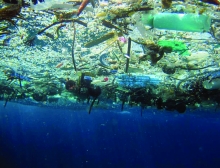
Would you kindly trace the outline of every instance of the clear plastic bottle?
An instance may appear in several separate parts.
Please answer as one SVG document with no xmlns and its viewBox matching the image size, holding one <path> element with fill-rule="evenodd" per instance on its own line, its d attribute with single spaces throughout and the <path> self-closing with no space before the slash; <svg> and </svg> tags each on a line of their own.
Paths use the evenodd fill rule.
<svg viewBox="0 0 220 168">
<path fill-rule="evenodd" d="M 136 88 L 139 87 L 145 87 L 145 86 L 150 84 L 153 85 L 159 85 L 160 81 L 161 82 L 163 81 L 158 77 L 154 75 L 140 74 L 136 74 L 130 73 L 129 75 L 127 74 L 120 74 L 116 76 L 116 80 L 115 81 L 119 86 L 126 87 Z"/>
<path fill-rule="evenodd" d="M 175 30 L 180 31 L 199 32 L 209 32 L 211 27 L 211 19 L 208 15 L 190 14 L 169 13 L 168 13 L 161 13 L 153 15 L 151 14 L 143 14 L 142 17 L 142 22 L 145 24 L 155 28 L 162 29 Z"/>
</svg>

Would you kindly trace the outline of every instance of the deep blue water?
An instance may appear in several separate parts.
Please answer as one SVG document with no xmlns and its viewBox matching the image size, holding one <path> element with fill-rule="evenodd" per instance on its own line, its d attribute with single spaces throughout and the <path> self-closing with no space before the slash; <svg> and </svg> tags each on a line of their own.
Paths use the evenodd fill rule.
<svg viewBox="0 0 220 168">
<path fill-rule="evenodd" d="M 87 107 L 76 109 L 53 109 L 15 104 L 9 102 L 6 108 L 2 107 L 3 102 L 0 102 L 0 168 L 79 168 L 83 167 L 90 168 L 164 168 L 220 168 L 220 112 L 187 111 L 183 114 L 172 112 L 145 109 L 141 118 L 139 108 L 126 109 L 121 114 L 120 109 L 111 110 L 94 108 L 89 116 Z"/>
</svg>

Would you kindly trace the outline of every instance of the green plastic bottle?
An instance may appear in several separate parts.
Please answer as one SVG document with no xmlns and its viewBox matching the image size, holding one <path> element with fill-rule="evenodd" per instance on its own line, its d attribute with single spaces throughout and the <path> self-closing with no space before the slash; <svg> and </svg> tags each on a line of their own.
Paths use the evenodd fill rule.
<svg viewBox="0 0 220 168">
<path fill-rule="evenodd" d="M 199 32 L 209 32 L 211 27 L 211 19 L 210 17 L 206 15 L 193 14 L 189 14 L 169 13 L 160 13 L 158 14 L 153 15 L 151 14 L 143 14 L 142 17 L 142 22 L 146 25 L 148 25 L 155 28 L 161 29 L 174 30 L 180 31 Z"/>
</svg>

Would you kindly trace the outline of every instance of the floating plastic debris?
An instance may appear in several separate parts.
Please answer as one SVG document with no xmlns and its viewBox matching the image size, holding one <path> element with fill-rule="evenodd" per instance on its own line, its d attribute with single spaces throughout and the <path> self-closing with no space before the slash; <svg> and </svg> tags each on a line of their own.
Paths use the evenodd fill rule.
<svg viewBox="0 0 220 168">
<path fill-rule="evenodd" d="M 107 0 L 94 1 L 80 0 L 69 1 L 65 0 L 45 0 L 34 5 L 31 0 L 23 6 L 21 4 L 13 6 L 2 4 L 0 19 L 0 44 L 1 53 L 0 72 L 0 96 L 6 103 L 10 101 L 20 102 L 44 106 L 54 105 L 64 107 L 72 107 L 78 103 L 88 102 L 92 97 L 92 102 L 89 108 L 89 114 L 95 104 L 114 108 L 120 106 L 122 110 L 128 105 L 141 107 L 141 115 L 144 107 L 156 106 L 158 109 L 175 110 L 182 114 L 188 108 L 202 107 L 208 99 L 210 103 L 204 107 L 208 107 L 220 105 L 219 72 L 220 61 L 219 57 L 220 51 L 219 39 L 220 39 L 219 9 L 217 5 L 196 1 L 167 1 Z M 17 25 L 11 27 L 10 23 Z M 55 8 L 57 10 L 46 10 Z"/>
<path fill-rule="evenodd" d="M 162 80 L 157 77 L 154 75 L 146 75 L 130 74 L 119 74 L 121 75 L 117 75 L 116 78 L 115 82 L 119 85 L 123 87 L 132 87 L 130 88 L 144 87 L 148 85 L 158 85 Z"/>
<path fill-rule="evenodd" d="M 152 15 L 144 14 L 142 17 L 142 19 L 143 23 L 144 23 L 151 26 L 155 28 L 162 29 L 173 30 L 186 31 L 195 32 L 199 32 L 210 31 L 211 25 L 211 19 L 208 15 L 190 14 L 169 13 L 168 13 L 158 13 L 160 14 Z"/>
</svg>

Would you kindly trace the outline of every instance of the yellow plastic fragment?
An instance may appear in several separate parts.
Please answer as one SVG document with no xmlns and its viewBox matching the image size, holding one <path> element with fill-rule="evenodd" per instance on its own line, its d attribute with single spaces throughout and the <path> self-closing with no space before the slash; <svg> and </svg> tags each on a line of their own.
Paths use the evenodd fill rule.
<svg viewBox="0 0 220 168">
<path fill-rule="evenodd" d="M 99 12 L 101 13 L 97 13 L 96 16 L 97 17 L 99 18 L 104 17 L 107 15 L 106 12 Z"/>
<path fill-rule="evenodd" d="M 89 48 L 99 44 L 105 41 L 114 37 L 115 35 L 115 33 L 114 32 L 110 32 L 106 34 L 101 37 L 89 42 L 85 44 L 85 47 Z"/>
</svg>

